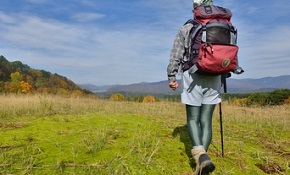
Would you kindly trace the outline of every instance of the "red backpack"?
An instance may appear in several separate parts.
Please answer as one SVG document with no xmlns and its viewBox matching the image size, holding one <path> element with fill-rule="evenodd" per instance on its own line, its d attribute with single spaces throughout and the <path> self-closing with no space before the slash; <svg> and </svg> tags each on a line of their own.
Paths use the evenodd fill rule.
<svg viewBox="0 0 290 175">
<path fill-rule="evenodd" d="M 190 32 L 188 42 L 189 40 L 188 47 L 185 54 L 186 58 L 182 66 L 183 72 L 193 67 L 193 65 L 196 65 L 197 71 L 196 72 L 200 74 L 212 75 L 216 75 L 225 74 L 235 70 L 238 65 L 237 54 L 238 56 L 237 35 L 237 29 L 232 25 L 230 21 L 232 14 L 229 10 L 225 8 L 212 5 L 207 6 L 200 6 L 195 8 L 194 11 L 195 18 L 186 22 L 186 24 L 191 23 L 193 26 Z"/>
</svg>

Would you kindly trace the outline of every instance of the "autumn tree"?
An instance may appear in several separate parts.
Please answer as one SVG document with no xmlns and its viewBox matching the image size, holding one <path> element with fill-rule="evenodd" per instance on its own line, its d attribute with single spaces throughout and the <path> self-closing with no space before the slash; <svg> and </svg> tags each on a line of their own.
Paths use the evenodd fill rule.
<svg viewBox="0 0 290 175">
<path fill-rule="evenodd" d="M 10 78 L 11 76 L 11 80 L 10 82 L 6 82 L 5 87 L 6 91 L 13 93 L 27 93 L 32 92 L 32 86 L 28 83 L 24 81 L 23 82 L 23 77 L 20 72 L 13 72 L 15 73 L 11 73 Z"/>
<path fill-rule="evenodd" d="M 32 86 L 28 83 L 24 81 L 21 81 L 20 84 L 21 89 L 21 93 L 28 94 L 26 93 L 32 92 Z"/>
<path fill-rule="evenodd" d="M 22 75 L 18 72 L 13 72 L 15 73 L 11 73 L 10 76 L 10 82 L 6 82 L 5 85 L 6 92 L 7 91 L 12 93 L 16 93 L 21 92 L 21 88 L 20 83 L 22 80 Z"/>
</svg>

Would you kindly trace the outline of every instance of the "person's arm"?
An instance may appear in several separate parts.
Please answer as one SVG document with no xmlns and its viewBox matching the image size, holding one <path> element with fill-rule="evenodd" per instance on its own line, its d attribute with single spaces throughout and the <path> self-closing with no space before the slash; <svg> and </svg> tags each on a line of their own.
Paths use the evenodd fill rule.
<svg viewBox="0 0 290 175">
<path fill-rule="evenodd" d="M 192 26 L 188 25 L 186 25 L 181 27 L 174 41 L 170 56 L 169 64 L 167 68 L 167 74 L 169 83 L 169 87 L 173 89 L 174 90 L 178 88 L 178 84 L 176 78 L 176 74 L 177 74 L 185 52 L 185 45 L 187 42 L 187 38 L 189 31 Z"/>
</svg>

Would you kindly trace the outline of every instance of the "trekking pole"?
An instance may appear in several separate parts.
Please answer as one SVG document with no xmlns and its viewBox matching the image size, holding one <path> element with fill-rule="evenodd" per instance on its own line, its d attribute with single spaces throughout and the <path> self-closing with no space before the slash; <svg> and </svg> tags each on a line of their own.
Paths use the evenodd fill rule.
<svg viewBox="0 0 290 175">
<path fill-rule="evenodd" d="M 221 140 L 222 153 L 222 157 L 224 157 L 224 151 L 223 136 L 223 132 L 222 117 L 222 105 L 223 104 L 219 103 L 219 107 L 220 111 L 219 109 L 220 119 L 220 126 Z"/>
<path fill-rule="evenodd" d="M 222 157 L 224 157 L 224 148 L 223 135 L 223 131 L 222 116 L 222 103 L 219 103 L 219 107 L 220 123 L 220 127 L 221 141 L 222 153 Z M 221 79 L 224 89 L 224 93 L 227 93 L 227 88 L 226 79 L 228 75 L 223 74 L 222 76 L 221 74 Z"/>
</svg>

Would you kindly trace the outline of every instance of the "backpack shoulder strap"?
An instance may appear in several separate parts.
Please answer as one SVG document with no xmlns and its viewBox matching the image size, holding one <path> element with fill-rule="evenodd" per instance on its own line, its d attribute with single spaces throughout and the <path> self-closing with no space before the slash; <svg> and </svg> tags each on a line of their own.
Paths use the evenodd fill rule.
<svg viewBox="0 0 290 175">
<path fill-rule="evenodd" d="M 203 28 L 203 25 L 199 22 L 193 19 L 191 19 L 187 21 L 184 25 L 186 25 L 190 23 L 191 25 L 192 23 L 192 27 L 191 27 L 187 37 L 185 47 L 185 51 L 184 55 L 186 59 L 182 61 L 184 62 L 183 63 L 187 62 L 188 61 L 190 57 L 190 53 L 192 52 L 192 47 L 191 47 L 193 40 L 196 36 L 199 31 Z"/>
<path fill-rule="evenodd" d="M 193 25 L 193 27 L 194 27 L 200 24 L 200 23 L 193 19 L 189 19 L 184 25 L 190 24 L 189 23 Z"/>
<path fill-rule="evenodd" d="M 196 34 L 198 30 L 196 30 L 201 24 L 195 20 L 193 19 L 189 19 L 188 21 L 184 23 L 184 25 L 191 24 L 192 24 L 192 27 L 190 29 L 187 40 L 185 41 L 187 41 L 186 46 L 187 46 L 186 51 L 187 52 L 188 52 L 188 48 L 190 48 L 191 40 Z M 195 33 L 195 34 L 192 33 L 196 32 Z"/>
<path fill-rule="evenodd" d="M 195 36 L 197 33 L 203 26 L 201 23 L 193 19 L 191 19 L 187 21 L 184 25 L 190 24 L 189 23 L 193 25 L 189 32 L 189 42 L 194 36 L 195 38 Z"/>
<path fill-rule="evenodd" d="M 189 50 L 189 54 L 191 51 L 191 44 L 190 42 L 195 38 L 197 34 L 200 30 L 201 29 L 205 26 L 195 20 L 191 20 L 187 22 L 190 23 L 193 25 L 193 26 L 190 31 L 188 37 L 189 37 L 188 39 L 188 43 L 187 43 L 189 47 L 188 46 Z"/>
</svg>

